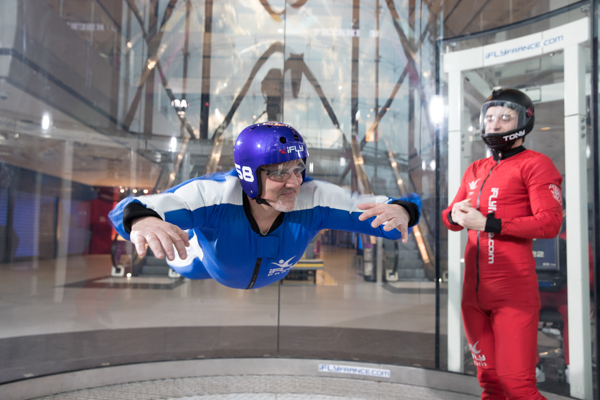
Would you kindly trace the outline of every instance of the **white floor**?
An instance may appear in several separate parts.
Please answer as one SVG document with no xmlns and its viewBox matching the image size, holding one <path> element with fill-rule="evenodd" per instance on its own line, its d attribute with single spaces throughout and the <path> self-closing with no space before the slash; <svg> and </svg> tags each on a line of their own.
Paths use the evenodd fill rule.
<svg viewBox="0 0 600 400">
<path fill-rule="evenodd" d="M 322 256 L 325 260 L 325 269 L 318 274 L 317 285 L 286 283 L 253 290 L 238 290 L 226 288 L 211 280 L 199 281 L 186 281 L 175 289 L 126 289 L 79 287 L 64 287 L 65 284 L 92 280 L 110 275 L 111 264 L 109 256 L 88 256 L 54 260 L 40 260 L 34 270 L 31 262 L 3 266 L 0 270 L 0 338 L 90 330 L 179 326 L 265 326 L 278 324 L 278 301 L 281 305 L 280 325 L 370 328 L 430 333 L 435 333 L 435 297 L 431 290 L 427 294 L 393 293 L 376 283 L 366 282 L 353 269 L 353 250 L 322 246 Z M 434 287 L 433 282 L 403 282 L 395 285 L 403 287 L 429 289 Z M 170 283 L 170 278 L 131 278 L 135 281 L 153 284 Z M 126 282 L 128 278 L 110 278 L 93 282 Z M 445 316 L 442 311 L 441 328 L 445 327 Z"/>
</svg>

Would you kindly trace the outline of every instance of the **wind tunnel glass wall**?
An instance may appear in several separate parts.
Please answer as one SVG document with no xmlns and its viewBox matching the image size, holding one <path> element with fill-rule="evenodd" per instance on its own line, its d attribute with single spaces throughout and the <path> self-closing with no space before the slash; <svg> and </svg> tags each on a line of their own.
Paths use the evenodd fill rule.
<svg viewBox="0 0 600 400">
<path fill-rule="evenodd" d="M 348 1 L 251 1 L 247 2 L 72 0 L 11 0 L 0 3 L 0 321 L 0 382 L 100 366 L 166 360 L 226 357 L 310 357 L 444 368 L 445 355 L 436 339 L 435 233 L 437 229 L 436 132 L 428 111 L 435 89 L 436 42 L 441 7 L 418 2 Z M 153 256 L 139 257 L 131 244 L 117 237 L 106 216 L 123 197 L 158 193 L 192 178 L 233 168 L 232 143 L 244 126 L 268 120 L 288 122 L 304 135 L 310 151 L 306 174 L 354 191 L 399 197 L 415 191 L 423 198 L 423 216 L 406 244 L 336 231 L 323 231 L 308 248 L 303 261 L 306 268 L 292 271 L 283 282 L 255 290 L 233 290 L 210 280 L 185 280 L 172 273 L 164 261 Z"/>
</svg>

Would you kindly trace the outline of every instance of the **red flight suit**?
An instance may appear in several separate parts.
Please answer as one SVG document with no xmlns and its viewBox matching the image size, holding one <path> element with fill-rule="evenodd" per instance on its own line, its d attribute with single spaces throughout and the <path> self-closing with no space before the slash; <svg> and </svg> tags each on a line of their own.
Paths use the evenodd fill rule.
<svg viewBox="0 0 600 400">
<path fill-rule="evenodd" d="M 450 205 L 443 213 L 443 222 L 450 230 L 459 231 L 464 228 L 450 219 L 454 203 L 470 198 L 473 205 L 487 218 L 486 231 L 469 230 L 465 254 L 465 269 L 462 299 L 462 312 L 465 331 L 478 372 L 477 376 L 483 391 L 481 399 L 544 399 L 537 389 L 535 376 L 540 299 L 532 247 L 532 238 L 552 238 L 558 235 L 562 220 L 561 176 L 549 157 L 521 147 L 506 152 L 496 160 L 492 157 L 476 161 L 467 168 L 456 196 Z"/>
</svg>

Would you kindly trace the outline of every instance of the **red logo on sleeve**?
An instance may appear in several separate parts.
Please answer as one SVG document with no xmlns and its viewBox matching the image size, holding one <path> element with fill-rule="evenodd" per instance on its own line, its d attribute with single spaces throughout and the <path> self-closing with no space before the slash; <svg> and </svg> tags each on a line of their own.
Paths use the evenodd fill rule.
<svg viewBox="0 0 600 400">
<path fill-rule="evenodd" d="M 549 187 L 550 191 L 551 191 L 552 195 L 557 202 L 562 205 L 562 196 L 561 191 L 559 187 L 553 184 L 552 183 Z"/>
</svg>

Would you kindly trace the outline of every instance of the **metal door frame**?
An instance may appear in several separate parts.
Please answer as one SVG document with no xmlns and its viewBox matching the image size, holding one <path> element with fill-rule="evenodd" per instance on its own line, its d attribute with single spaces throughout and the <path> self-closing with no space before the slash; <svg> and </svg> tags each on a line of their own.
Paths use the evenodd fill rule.
<svg viewBox="0 0 600 400">
<path fill-rule="evenodd" d="M 474 69 L 538 57 L 559 50 L 564 51 L 564 77 L 565 179 L 569 184 L 569 201 L 567 205 L 569 239 L 567 243 L 569 336 L 571 397 L 592 400 L 593 392 L 592 384 L 589 285 L 587 162 L 586 156 L 587 134 L 586 121 L 585 62 L 582 44 L 589 40 L 589 18 L 586 17 L 542 32 L 484 46 L 448 53 L 442 55 L 443 71 L 448 77 L 448 190 L 450 201 L 458 190 L 462 177 L 470 159 L 470 155 L 463 145 L 468 137 L 462 126 L 464 108 L 463 89 L 464 75 Z M 463 278 L 464 234 L 449 231 L 448 242 L 448 370 L 455 372 L 464 372 L 464 338 L 460 306 Z"/>
</svg>

